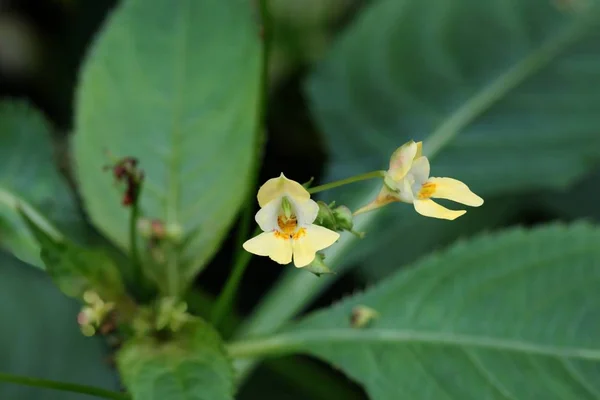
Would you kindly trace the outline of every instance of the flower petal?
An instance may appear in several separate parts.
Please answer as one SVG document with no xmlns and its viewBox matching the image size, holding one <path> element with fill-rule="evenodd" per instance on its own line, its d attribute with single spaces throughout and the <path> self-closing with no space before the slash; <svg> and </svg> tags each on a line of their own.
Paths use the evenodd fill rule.
<svg viewBox="0 0 600 400">
<path fill-rule="evenodd" d="M 305 231 L 293 240 L 293 253 L 294 263 L 297 268 L 301 268 L 310 264 L 315 258 L 316 252 L 330 246 L 340 237 L 339 233 L 333 231 L 317 225 L 310 225 L 303 230 Z"/>
<path fill-rule="evenodd" d="M 481 206 L 484 202 L 484 200 L 469 189 L 467 185 L 460 181 L 452 178 L 438 178 L 434 177 L 427 180 L 427 182 L 435 184 L 435 189 L 431 197 L 451 200 L 456 202 L 475 207 Z"/>
<path fill-rule="evenodd" d="M 317 225 L 311 225 L 306 228 L 306 235 L 313 244 L 317 251 L 322 250 L 334 244 L 340 237 L 339 233 L 321 226 Z"/>
<path fill-rule="evenodd" d="M 315 258 L 317 251 L 313 244 L 305 234 L 303 236 L 293 241 L 293 256 L 294 264 L 297 268 L 301 268 L 306 266 L 310 264 Z"/>
<path fill-rule="evenodd" d="M 388 172 L 394 181 L 398 181 L 405 177 L 410 169 L 418 149 L 417 144 L 411 140 L 395 150 L 390 159 L 389 168 Z"/>
<path fill-rule="evenodd" d="M 363 213 L 377 209 L 386 205 L 393 202 L 399 201 L 397 194 L 392 191 L 384 184 L 376 198 L 370 203 L 360 208 L 353 213 L 354 216 Z"/>
<path fill-rule="evenodd" d="M 281 208 L 281 204 L 282 198 L 280 197 L 270 201 L 257 212 L 255 216 L 255 220 L 256 222 L 264 232 L 270 232 L 278 228 L 278 223 L 277 219 Z"/>
<path fill-rule="evenodd" d="M 453 220 L 465 214 L 467 212 L 464 210 L 451 210 L 444 207 L 436 203 L 430 199 L 423 200 L 419 200 L 415 199 L 413 203 L 416 211 L 423 216 L 436 218 L 449 220 Z"/>
<path fill-rule="evenodd" d="M 414 192 L 418 192 L 418 188 L 424 183 L 428 180 L 430 172 L 430 165 L 429 161 L 426 157 L 422 156 L 422 157 L 415 159 L 409 172 L 414 178 L 413 189 Z"/>
<path fill-rule="evenodd" d="M 264 232 L 257 236 L 248 240 L 243 244 L 243 248 L 250 253 L 262 256 L 267 256 L 274 261 L 280 264 L 289 264 L 292 260 L 292 241 L 286 238 L 277 236 L 275 232 Z"/>
<path fill-rule="evenodd" d="M 417 145 L 417 150 L 416 154 L 414 158 L 415 160 L 421 157 L 422 157 L 422 141 L 420 141 L 416 143 Z"/>
<path fill-rule="evenodd" d="M 257 197 L 260 207 L 264 207 L 269 202 L 286 194 L 299 201 L 309 199 L 310 195 L 306 189 L 302 185 L 295 181 L 286 178 L 282 172 L 279 177 L 270 179 L 262 185 L 258 192 Z"/>
<path fill-rule="evenodd" d="M 414 198 L 415 196 L 413 191 L 413 187 L 411 187 L 409 180 L 406 178 L 399 183 L 399 191 L 396 195 L 400 201 L 407 203 L 413 203 Z"/>
<path fill-rule="evenodd" d="M 312 199 L 304 200 L 299 200 L 292 198 L 291 201 L 293 205 L 295 214 L 296 214 L 298 225 L 301 227 L 307 226 L 313 223 L 317 217 L 319 211 L 319 207 L 317 203 Z"/>
</svg>

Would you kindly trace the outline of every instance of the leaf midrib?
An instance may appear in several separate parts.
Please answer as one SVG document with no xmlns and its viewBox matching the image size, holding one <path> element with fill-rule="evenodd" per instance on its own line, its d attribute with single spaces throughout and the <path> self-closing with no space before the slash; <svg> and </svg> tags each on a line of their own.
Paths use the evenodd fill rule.
<svg viewBox="0 0 600 400">
<path fill-rule="evenodd" d="M 183 107 L 185 103 L 184 96 L 184 82 L 186 71 L 188 39 L 189 16 L 193 13 L 181 10 L 180 15 L 179 28 L 175 37 L 175 44 L 176 58 L 179 63 L 175 62 L 175 67 L 173 71 L 174 85 L 174 103 L 170 134 L 171 142 L 171 154 L 168 162 L 167 185 L 168 193 L 165 204 L 165 219 L 167 223 L 176 226 L 180 226 L 179 220 L 181 189 L 180 175 L 181 169 L 181 135 Z M 171 295 L 177 295 L 180 289 L 181 281 L 178 252 L 172 252 L 169 257 L 167 267 L 167 292 Z M 182 5 L 182 9 L 189 9 L 190 3 L 186 0 Z"/>
<path fill-rule="evenodd" d="M 445 119 L 427 138 L 424 146 L 424 151 L 429 158 L 433 157 L 458 134 L 514 89 L 541 70 L 557 57 L 566 49 L 582 38 L 594 24 L 594 19 L 590 16 L 596 13 L 590 12 L 584 16 L 576 17 L 555 35 L 548 39 L 523 58 L 508 68 L 504 72 L 471 96 L 454 112 Z"/>
<path fill-rule="evenodd" d="M 500 76 L 492 80 L 489 84 L 473 94 L 462 106 L 448 117 L 425 139 L 424 150 L 428 157 L 433 157 L 451 141 L 454 137 L 515 88 L 547 65 L 567 48 L 582 38 L 593 25 L 594 17 L 599 9 L 595 8 L 585 15 L 576 17 L 554 36 L 547 40 L 525 57 L 510 67 Z M 275 330 L 292 317 L 317 295 L 327 288 L 352 267 L 353 263 L 343 263 L 337 269 L 337 279 L 314 281 L 312 276 L 297 274 L 293 271 L 288 272 L 280 281 L 263 299 L 254 313 L 241 329 L 236 336 L 241 337 L 270 332 Z M 350 235 L 343 237 L 327 254 L 329 262 L 334 265 L 347 249 L 355 244 L 357 239 Z M 355 221 L 355 231 L 366 231 L 381 211 L 374 211 Z M 368 202 L 380 192 L 378 187 L 357 201 L 356 204 L 363 204 Z M 280 301 L 280 293 L 285 293 L 287 297 L 285 302 Z M 295 293 L 294 297 L 289 298 L 290 291 Z"/>
<path fill-rule="evenodd" d="M 593 16 L 597 14 L 599 8 L 594 5 L 592 10 L 588 10 L 586 15 L 576 17 L 556 34 L 515 64 L 509 67 L 505 72 L 468 98 L 468 100 L 446 119 L 425 139 L 424 150 L 425 155 L 432 158 L 458 134 L 509 93 L 536 73 L 544 68 L 564 51 L 583 37 L 594 24 Z M 254 336 L 275 331 L 302 309 L 312 300 L 330 286 L 355 264 L 343 263 L 337 269 L 337 278 L 324 281 L 314 281 L 311 276 L 289 272 L 270 290 L 240 330 L 236 333 L 237 338 Z M 357 238 L 346 234 L 327 254 L 330 264 L 334 265 L 343 254 L 356 243 Z M 355 231 L 367 231 L 381 211 L 376 210 L 357 220 L 355 224 Z M 358 200 L 356 204 L 364 204 L 377 195 L 379 187 Z M 243 378 L 255 365 L 255 361 L 249 361 L 240 368 L 240 374 Z M 259 353 L 250 353 L 248 357 L 263 356 Z M 281 301 L 282 292 L 286 297 L 286 302 Z M 295 293 L 291 298 L 289 292 Z M 234 351 L 236 343 L 232 344 Z M 593 359 L 600 358 L 599 354 Z"/>
<path fill-rule="evenodd" d="M 62 235 L 52 222 L 43 215 L 32 205 L 21 196 L 6 189 L 2 186 L 0 186 L 0 203 L 11 209 L 17 214 L 21 210 L 27 214 L 29 218 L 33 221 L 50 236 L 55 240 L 62 241 L 63 239 Z"/>
<path fill-rule="evenodd" d="M 501 351 L 515 352 L 524 354 L 572 358 L 584 360 L 600 361 L 600 349 L 566 346 L 562 347 L 538 344 L 522 339 L 505 339 L 489 336 L 469 334 L 440 332 L 420 330 L 375 328 L 361 329 L 348 329 L 304 330 L 297 332 L 283 333 L 269 337 L 246 340 L 231 343 L 227 347 L 230 356 L 236 358 L 244 358 L 271 355 L 279 355 L 292 353 L 302 350 L 311 352 L 315 345 L 348 344 L 380 344 L 395 345 L 422 344 L 436 346 L 452 346 Z"/>
</svg>

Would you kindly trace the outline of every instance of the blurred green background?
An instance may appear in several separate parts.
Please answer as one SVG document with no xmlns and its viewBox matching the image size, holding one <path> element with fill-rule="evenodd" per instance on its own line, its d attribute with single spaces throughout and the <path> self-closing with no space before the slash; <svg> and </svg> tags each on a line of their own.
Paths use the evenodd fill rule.
<svg viewBox="0 0 600 400">
<path fill-rule="evenodd" d="M 461 60 L 487 60 L 490 71 L 520 52 L 518 38 L 506 38 L 507 50 L 495 52 L 478 43 L 481 10 L 472 2 L 457 12 L 474 13 L 472 24 L 457 32 L 444 25 L 439 31 L 420 29 L 443 14 L 443 2 L 432 2 L 441 9 L 438 14 L 415 7 L 404 22 L 381 20 L 381 24 L 401 24 L 392 37 L 404 37 L 402 45 L 383 37 L 359 51 L 348 46 L 339 38 L 358 20 L 357 36 L 369 33 L 368 20 L 383 16 L 366 14 L 372 0 L 272 0 L 270 5 L 274 23 L 274 39 L 270 69 L 270 89 L 267 119 L 267 137 L 259 183 L 282 172 L 301 183 L 314 177 L 317 184 L 329 179 L 386 167 L 388 155 L 407 138 L 424 139 L 432 127 L 412 121 L 424 116 L 435 126 L 436 112 L 443 111 L 479 81 L 454 82 L 446 60 L 433 57 L 427 44 L 456 34 L 460 42 L 441 40 L 443 53 L 461 56 Z M 483 231 L 492 231 L 513 225 L 530 226 L 551 221 L 592 220 L 600 219 L 600 171 L 597 167 L 600 149 L 600 109 L 598 104 L 600 61 L 589 62 L 594 72 L 573 72 L 593 76 L 584 92 L 582 83 L 574 76 L 543 77 L 511 104 L 502 104 L 503 111 L 489 117 L 480 128 L 494 133 L 482 139 L 467 133 L 466 140 L 432 163 L 435 175 L 448 175 L 463 180 L 487 199 L 484 208 L 469 210 L 468 214 L 452 224 L 421 218 L 403 211 L 385 211 L 369 229 L 378 237 L 356 246 L 343 262 L 357 264 L 315 301 L 310 310 L 322 307 L 373 284 L 399 268 L 461 239 Z M 117 1 L 46 0 L 32 1 L 0 1 L 0 96 L 4 99 L 25 99 L 42 111 L 55 128 L 51 144 L 57 163 L 75 188 L 67 146 L 73 122 L 73 102 L 79 67 L 97 31 Z M 334 369 L 309 357 L 291 357 L 264 363 L 241 390 L 239 399 L 366 399 L 363 390 Z M 265 258 L 254 258 L 244 279 L 238 299 L 238 317 L 232 316 L 231 326 L 239 316 L 247 314 L 284 270 Z M 217 295 L 229 272 L 236 232 L 234 228 L 220 251 L 197 280 L 197 286 L 209 297 Z M 359 110 L 354 121 L 340 119 L 335 110 L 358 106 L 328 97 L 328 93 L 337 93 L 345 80 L 355 82 Z M 464 155 L 479 145 L 493 151 L 494 157 L 478 158 Z M 589 150 L 569 159 L 561 150 L 573 147 L 571 140 Z M 399 139 L 389 138 L 374 144 L 376 136 L 395 128 L 403 132 Z M 559 107 L 563 103 L 582 114 L 578 121 L 573 114 L 562 119 Z M 539 16 L 523 26 L 530 38 L 535 38 Z M 345 189 L 325 195 L 343 201 L 355 195 Z M 538 186 L 520 177 L 544 170 Z M 600 47 L 574 50 L 580 55 L 599 57 Z M 543 136 L 548 134 L 543 158 L 530 143 L 545 142 Z M 485 185 L 486 179 L 501 180 L 502 191 Z M 395 114 L 407 113 L 402 125 L 393 127 Z M 36 341 L 54 333 L 39 329 L 32 340 Z M 337 60 L 325 61 L 331 47 L 336 45 Z M 569 13 L 570 2 L 561 1 L 555 7 Z M 366 183 L 349 190 L 368 191 L 375 185 Z M 556 102 L 542 102 L 535 96 L 556 96 Z M 475 62 L 467 61 L 460 68 L 481 68 Z M 388 92 L 399 86 L 407 90 L 399 95 Z M 534 133 L 535 139 L 523 139 L 522 132 Z M 481 166 L 487 167 L 488 177 L 478 175 Z M 72 333 L 73 326 L 65 324 L 65 337 Z M 22 154 L 28 163 L 35 163 L 30 154 Z M 399 48 L 390 55 L 380 48 Z M 343 148 L 330 147 L 349 140 Z M 500 37 L 503 31 L 487 32 Z M 309 96 L 321 99 L 310 104 Z M 356 60 L 351 67 L 346 60 Z M 600 38 L 596 33 L 589 41 Z"/>
</svg>

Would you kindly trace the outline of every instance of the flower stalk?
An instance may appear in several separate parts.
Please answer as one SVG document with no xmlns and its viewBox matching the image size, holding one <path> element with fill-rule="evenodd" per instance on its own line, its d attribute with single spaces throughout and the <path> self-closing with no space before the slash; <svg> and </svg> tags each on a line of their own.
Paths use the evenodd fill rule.
<svg viewBox="0 0 600 400">
<path fill-rule="evenodd" d="M 348 178 L 313 187 L 308 189 L 309 194 L 313 194 L 328 190 L 339 187 L 349 184 L 366 180 L 377 178 L 383 178 L 385 175 L 385 171 L 380 170 L 370 172 L 353 176 Z"/>
</svg>

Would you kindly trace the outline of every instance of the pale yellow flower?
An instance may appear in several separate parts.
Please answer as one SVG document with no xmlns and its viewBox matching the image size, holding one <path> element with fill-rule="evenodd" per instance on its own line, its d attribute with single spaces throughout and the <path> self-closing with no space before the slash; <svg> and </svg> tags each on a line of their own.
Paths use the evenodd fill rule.
<svg viewBox="0 0 600 400">
<path fill-rule="evenodd" d="M 448 199 L 466 205 L 476 207 L 483 205 L 483 199 L 475 194 L 463 183 L 453 178 L 439 177 L 430 177 L 430 166 L 428 158 L 422 155 L 422 142 L 410 141 L 396 150 L 391 157 L 389 167 L 384 179 L 384 185 L 377 197 L 374 201 L 356 211 L 355 215 L 381 207 L 392 202 L 400 201 L 413 204 L 415 209 L 419 214 L 429 217 L 453 220 L 465 214 L 466 210 L 450 210 L 433 201 L 432 198 Z"/>
<path fill-rule="evenodd" d="M 315 201 L 311 200 L 308 191 L 300 184 L 286 178 L 282 173 L 279 177 L 268 180 L 259 190 L 257 197 L 261 209 L 257 213 L 255 217 L 256 222 L 264 232 L 244 243 L 243 247 L 246 251 L 261 256 L 267 256 L 279 264 L 289 264 L 293 260 L 296 267 L 300 268 L 310 264 L 314 259 L 317 251 L 324 249 L 332 245 L 341 236 L 336 232 L 313 224 L 319 211 L 319 207 Z"/>
</svg>

